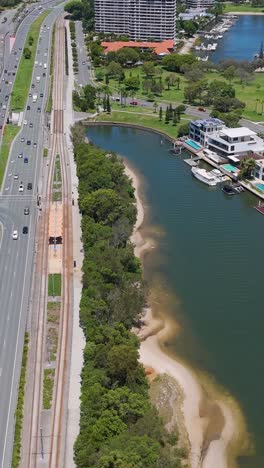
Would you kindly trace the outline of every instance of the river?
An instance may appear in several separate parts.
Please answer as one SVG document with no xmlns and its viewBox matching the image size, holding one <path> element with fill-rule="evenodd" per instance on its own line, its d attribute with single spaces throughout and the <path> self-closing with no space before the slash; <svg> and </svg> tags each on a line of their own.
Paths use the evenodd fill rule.
<svg viewBox="0 0 264 468">
<path fill-rule="evenodd" d="M 223 38 L 219 40 L 218 46 L 215 52 L 210 55 L 210 60 L 217 63 L 222 59 L 233 58 L 239 60 L 253 60 L 254 54 L 259 53 L 261 42 L 264 41 L 264 15 L 248 15 L 241 15 L 233 26 L 225 33 Z"/>
<path fill-rule="evenodd" d="M 158 135 L 134 129 L 102 126 L 89 128 L 87 134 L 94 143 L 103 148 L 123 155 L 142 176 L 144 181 L 144 195 L 148 208 L 148 230 L 157 241 L 157 247 L 146 257 L 145 266 L 146 278 L 150 285 L 158 285 L 159 290 L 171 294 L 170 312 L 181 326 L 181 333 L 167 344 L 168 348 L 189 362 L 196 368 L 207 372 L 229 393 L 238 401 L 245 416 L 248 428 L 256 448 L 256 455 L 239 457 L 239 466 L 245 468 L 264 468 L 264 341 L 263 337 L 264 321 L 262 290 L 263 283 L 264 219 L 254 208 L 257 202 L 251 194 L 245 193 L 229 198 L 218 188 L 209 188 L 193 178 L 189 167 L 180 158 L 169 153 L 170 143 L 165 141 L 162 146 Z"/>
</svg>

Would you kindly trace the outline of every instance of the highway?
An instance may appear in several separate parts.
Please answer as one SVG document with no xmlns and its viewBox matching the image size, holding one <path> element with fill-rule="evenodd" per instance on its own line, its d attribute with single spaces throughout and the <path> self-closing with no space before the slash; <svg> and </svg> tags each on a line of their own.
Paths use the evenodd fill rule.
<svg viewBox="0 0 264 468">
<path fill-rule="evenodd" d="M 36 57 L 39 65 L 34 67 L 32 82 L 35 87 L 30 89 L 30 94 L 37 94 L 37 101 L 33 103 L 33 98 L 29 96 L 27 102 L 28 109 L 24 114 L 24 119 L 28 124 L 23 125 L 13 145 L 7 166 L 0 199 L 0 222 L 3 226 L 3 231 L 0 249 L 0 273 L 1 277 L 0 290 L 1 305 L 0 316 L 0 461 L 0 468 L 8 468 L 11 464 L 13 436 L 15 420 L 14 416 L 16 405 L 25 328 L 29 302 L 30 287 L 32 282 L 32 274 L 33 258 L 35 247 L 35 235 L 36 223 L 40 215 L 37 206 L 38 182 L 41 162 L 43 158 L 43 128 L 45 104 L 48 96 L 49 60 L 52 26 L 54 21 L 62 10 L 62 6 L 58 6 L 52 10 L 43 23 L 47 26 L 42 28 L 39 40 Z M 29 26 L 40 13 L 38 9 L 28 15 L 18 29 L 18 35 L 10 58 L 8 70 L 12 70 L 20 57 L 18 43 L 22 49 Z M 10 94 L 12 85 L 7 85 L 3 82 L 0 102 L 5 94 Z M 12 233 L 14 229 L 18 229 L 18 240 L 12 240 Z M 24 207 L 30 207 L 30 215 L 24 214 Z M 23 226 L 28 226 L 28 234 L 22 234 Z M 45 2 L 49 7 L 57 2 Z M 23 186 L 23 192 L 18 191 L 21 182 Z M 28 183 L 32 183 L 32 189 L 28 189 Z M 47 69 L 44 69 L 44 63 L 47 63 Z M 39 84 L 36 77 L 40 77 Z M 22 157 L 17 156 L 22 152 Z"/>
</svg>

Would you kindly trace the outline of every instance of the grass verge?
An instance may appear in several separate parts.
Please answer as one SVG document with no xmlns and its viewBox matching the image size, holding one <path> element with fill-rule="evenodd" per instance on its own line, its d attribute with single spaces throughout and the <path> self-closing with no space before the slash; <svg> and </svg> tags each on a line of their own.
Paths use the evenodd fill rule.
<svg viewBox="0 0 264 468">
<path fill-rule="evenodd" d="M 50 409 L 51 407 L 53 392 L 55 369 L 44 369 L 43 391 L 43 408 L 46 409 Z"/>
<path fill-rule="evenodd" d="M 29 59 L 25 59 L 23 52 L 20 62 L 13 88 L 11 96 L 11 100 L 10 107 L 12 111 L 17 110 L 23 110 L 28 96 L 36 52 L 38 43 L 38 39 L 41 25 L 43 21 L 51 10 L 47 10 L 40 15 L 34 22 L 31 26 L 28 32 L 25 44 L 25 48 L 29 48 L 31 52 L 31 56 Z M 29 40 L 30 36 L 33 40 L 32 45 L 30 45 Z"/>
<path fill-rule="evenodd" d="M 49 274 L 48 277 L 48 296 L 60 296 L 61 294 L 61 274 Z"/>
<path fill-rule="evenodd" d="M 20 129 L 19 127 L 8 124 L 5 127 L 2 143 L 0 153 L 0 187 L 1 187 L 5 171 L 5 169 L 8 158 L 11 145 L 15 137 L 18 133 Z"/>
<path fill-rule="evenodd" d="M 241 12 L 246 13 L 257 13 L 264 12 L 264 7 L 254 7 L 249 4 L 239 4 L 241 5 L 234 3 L 226 3 L 224 6 L 224 13 L 234 12 L 237 13 Z"/>
<path fill-rule="evenodd" d="M 23 419 L 24 396 L 26 377 L 26 372 L 28 352 L 28 344 L 29 340 L 28 333 L 25 333 L 24 347 L 23 350 L 22 362 L 20 378 L 18 394 L 17 406 L 15 415 L 16 421 L 15 428 L 13 449 L 12 462 L 12 468 L 18 468 L 20 463 L 21 436 Z"/>
<path fill-rule="evenodd" d="M 177 133 L 179 126 L 186 122 L 188 118 L 188 120 L 191 120 L 191 116 L 186 117 L 185 115 L 183 116 L 186 120 L 182 120 L 173 127 L 172 123 L 166 124 L 158 118 L 157 114 L 139 113 L 131 112 L 114 111 L 110 114 L 101 114 L 97 119 L 98 121 L 109 122 L 121 123 L 134 124 L 160 131 L 173 138 L 177 138 Z"/>
<path fill-rule="evenodd" d="M 48 150 L 49 149 L 45 148 L 43 150 L 43 157 L 47 157 L 48 155 Z"/>
</svg>

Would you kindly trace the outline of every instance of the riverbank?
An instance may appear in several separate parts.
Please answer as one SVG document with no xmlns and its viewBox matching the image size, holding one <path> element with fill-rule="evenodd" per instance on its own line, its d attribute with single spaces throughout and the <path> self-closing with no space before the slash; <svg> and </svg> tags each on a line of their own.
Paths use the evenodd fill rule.
<svg viewBox="0 0 264 468">
<path fill-rule="evenodd" d="M 239 432 L 234 415 L 230 407 L 223 401 L 210 399 L 206 390 L 206 395 L 194 372 L 185 365 L 168 354 L 164 351 L 163 344 L 168 337 L 176 334 L 177 324 L 164 315 L 156 315 L 150 298 L 150 307 L 146 310 L 143 320 L 145 325 L 137 332 L 141 339 L 140 359 L 146 369 L 153 369 L 155 373 L 160 374 L 166 373 L 176 381 L 182 392 L 184 398 L 179 398 L 179 406 L 178 411 L 183 413 L 185 426 L 190 444 L 190 462 L 192 468 L 200 467 L 205 468 L 225 468 L 230 465 L 227 461 L 227 449 L 230 443 Z M 151 239 L 145 239 L 140 230 L 144 221 L 144 208 L 140 192 L 140 178 L 125 160 L 126 168 L 126 173 L 132 180 L 135 191 L 138 215 L 133 234 L 131 239 L 135 247 L 135 254 L 142 259 L 146 251 L 154 247 Z M 185 430 L 182 426 L 179 431 Z"/>
</svg>

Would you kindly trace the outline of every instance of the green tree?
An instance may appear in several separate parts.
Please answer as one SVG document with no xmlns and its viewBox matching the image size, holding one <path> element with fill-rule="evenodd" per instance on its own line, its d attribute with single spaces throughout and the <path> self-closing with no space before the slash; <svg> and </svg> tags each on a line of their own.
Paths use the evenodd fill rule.
<svg viewBox="0 0 264 468">
<path fill-rule="evenodd" d="M 105 224 L 113 224 L 117 219 L 121 212 L 121 201 L 119 197 L 114 190 L 108 189 L 99 189 L 85 196 L 84 196 L 80 205 L 81 211 L 85 214 L 93 218 L 97 222 Z"/>
<path fill-rule="evenodd" d="M 125 79 L 124 83 L 127 90 L 136 91 L 139 89 L 140 85 L 140 83 L 139 78 L 135 77 L 130 77 L 126 79 Z"/>
<path fill-rule="evenodd" d="M 159 121 L 162 121 L 163 117 L 163 111 L 161 106 L 160 105 L 159 112 Z"/>
<path fill-rule="evenodd" d="M 170 114 L 168 106 L 167 105 L 165 116 L 165 124 L 168 124 L 170 119 Z"/>
<path fill-rule="evenodd" d="M 236 70 L 234 66 L 232 66 L 234 65 L 230 66 L 224 70 L 223 75 L 226 80 L 230 82 L 234 80 L 235 76 L 235 72 Z"/>
<path fill-rule="evenodd" d="M 144 61 L 143 68 L 142 66 L 144 72 L 147 77 L 150 77 L 154 75 L 155 73 L 155 67 L 154 62 L 150 61 L 146 61 L 145 63 Z"/>
<path fill-rule="evenodd" d="M 26 47 L 25 47 L 23 51 L 24 58 L 26 59 L 30 59 L 32 54 L 30 49 Z"/>
<path fill-rule="evenodd" d="M 178 129 L 178 137 L 184 136 L 189 134 L 189 123 L 185 123 L 181 125 L 180 125 Z"/>
</svg>

